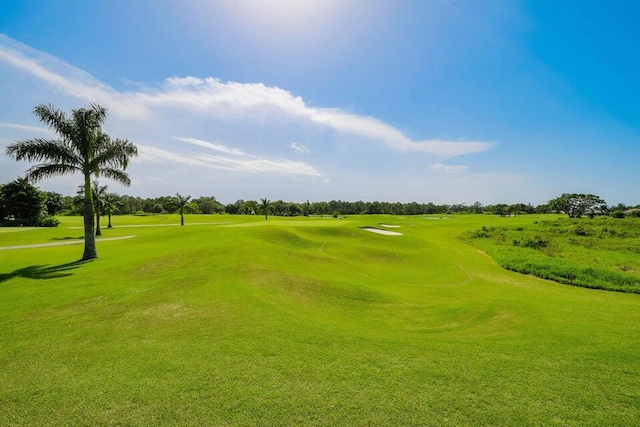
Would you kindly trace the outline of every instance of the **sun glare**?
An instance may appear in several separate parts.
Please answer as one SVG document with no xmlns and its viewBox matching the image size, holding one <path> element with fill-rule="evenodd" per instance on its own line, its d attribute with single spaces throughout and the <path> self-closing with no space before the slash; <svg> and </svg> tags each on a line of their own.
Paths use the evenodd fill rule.
<svg viewBox="0 0 640 427">
<path fill-rule="evenodd" d="M 271 1 L 235 1 L 230 11 L 235 12 L 236 18 L 242 23 L 254 25 L 257 30 L 272 32 L 293 32 L 300 33 L 306 30 L 312 30 L 323 26 L 344 7 L 344 2 L 333 0 L 273 0 Z"/>
</svg>

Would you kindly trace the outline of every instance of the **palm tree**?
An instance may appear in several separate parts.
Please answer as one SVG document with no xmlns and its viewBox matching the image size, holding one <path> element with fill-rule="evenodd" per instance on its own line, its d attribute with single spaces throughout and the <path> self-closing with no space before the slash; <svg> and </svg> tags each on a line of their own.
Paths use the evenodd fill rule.
<svg viewBox="0 0 640 427">
<path fill-rule="evenodd" d="M 269 219 L 268 218 L 268 213 L 271 206 L 271 202 L 266 198 L 260 198 L 260 203 L 258 207 L 261 213 L 265 215 L 265 220 Z"/>
<path fill-rule="evenodd" d="M 71 116 L 51 105 L 40 104 L 34 108 L 33 113 L 43 123 L 47 125 L 58 134 L 59 139 L 50 139 L 36 138 L 16 142 L 6 147 L 5 153 L 16 160 L 25 160 L 31 162 L 41 162 L 27 170 L 26 177 L 34 182 L 44 178 L 81 172 L 84 179 L 84 205 L 83 209 L 85 242 L 82 260 L 97 259 L 94 231 L 94 209 L 91 182 L 91 178 L 102 176 L 115 180 L 125 185 L 130 185 L 130 179 L 124 171 L 128 165 L 130 157 L 137 155 L 137 149 L 135 145 L 126 140 L 112 139 L 101 129 L 107 115 L 106 109 L 96 104 L 92 104 L 88 107 L 72 110 Z"/>
<path fill-rule="evenodd" d="M 177 198 L 178 202 L 179 211 L 181 218 L 181 226 L 184 226 L 184 218 L 183 214 L 184 210 L 188 203 L 191 198 L 191 196 L 187 196 L 185 197 L 181 195 L 178 193 L 176 193 Z"/>
<path fill-rule="evenodd" d="M 107 189 L 106 185 L 100 187 L 98 181 L 93 181 L 92 186 L 92 194 L 95 212 L 96 222 L 96 229 L 95 236 L 101 236 L 100 221 L 100 216 L 102 215 L 104 206 L 103 199 L 106 194 Z"/>
<path fill-rule="evenodd" d="M 108 215 L 108 224 L 107 228 L 113 228 L 112 225 L 111 218 L 112 214 L 119 211 L 119 207 L 121 204 L 118 199 L 118 195 L 114 193 L 106 193 L 102 198 L 102 211 Z"/>
</svg>

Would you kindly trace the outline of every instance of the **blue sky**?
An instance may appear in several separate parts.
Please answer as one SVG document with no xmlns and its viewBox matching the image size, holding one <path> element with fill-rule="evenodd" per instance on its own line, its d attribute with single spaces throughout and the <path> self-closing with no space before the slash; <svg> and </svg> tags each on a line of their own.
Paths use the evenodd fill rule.
<svg viewBox="0 0 640 427">
<path fill-rule="evenodd" d="M 131 189 L 108 183 L 112 191 L 146 197 L 171 194 L 212 195 L 226 203 L 239 199 L 330 200 L 373 200 L 453 203 L 544 202 L 564 192 L 588 192 L 600 195 L 610 203 L 638 204 L 640 183 L 640 54 L 639 5 L 630 1 L 403 1 L 313 0 L 231 1 L 179 0 L 86 2 L 73 0 L 16 2 L 0 0 L 0 149 L 15 140 L 49 135 L 30 112 L 37 103 L 51 103 L 68 111 L 95 101 L 109 108 L 110 115 L 104 128 L 114 137 L 126 138 L 139 145 L 140 155 L 128 170 L 133 182 Z M 81 179 L 78 175 L 42 181 L 39 187 L 72 195 Z M 0 183 L 17 178 L 29 166 L 0 156 Z"/>
</svg>

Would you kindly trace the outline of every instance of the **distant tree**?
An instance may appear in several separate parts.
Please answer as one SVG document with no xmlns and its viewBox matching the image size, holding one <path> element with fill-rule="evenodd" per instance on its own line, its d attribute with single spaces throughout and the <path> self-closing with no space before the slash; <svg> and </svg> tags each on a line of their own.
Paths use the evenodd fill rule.
<svg viewBox="0 0 640 427">
<path fill-rule="evenodd" d="M 45 199 L 46 196 L 37 188 L 29 183 L 26 178 L 19 178 L 6 184 L 2 188 L 2 193 L 0 196 L 1 203 L 3 207 L 5 217 L 13 216 L 16 225 L 21 225 L 38 226 L 40 220 L 46 212 Z"/>
<path fill-rule="evenodd" d="M 6 211 L 6 209 L 3 198 L 3 191 L 4 185 L 0 185 L 0 221 L 3 221 L 8 215 Z"/>
<path fill-rule="evenodd" d="M 298 216 L 300 215 L 302 211 L 300 205 L 296 203 L 290 202 L 288 204 L 288 215 L 293 216 Z"/>
<path fill-rule="evenodd" d="M 100 186 L 98 181 L 92 181 L 92 194 L 94 207 L 95 211 L 96 221 L 96 226 L 95 235 L 100 237 L 101 233 L 100 222 L 100 218 L 103 212 L 103 199 L 107 192 L 107 185 Z"/>
<path fill-rule="evenodd" d="M 102 210 L 108 217 L 108 224 L 107 228 L 112 229 L 112 223 L 111 218 L 113 213 L 119 212 L 119 208 L 121 205 L 118 195 L 114 193 L 108 193 L 103 196 L 101 201 L 102 203 Z"/>
<path fill-rule="evenodd" d="M 508 206 L 505 204 L 496 204 L 493 208 L 494 213 L 502 217 L 506 216 L 508 213 Z"/>
<path fill-rule="evenodd" d="M 150 211 L 150 212 L 155 213 L 161 213 L 166 212 L 162 204 L 160 203 L 155 203 L 152 207 Z"/>
<path fill-rule="evenodd" d="M 215 197 L 201 197 L 192 201 L 197 204 L 199 209 L 202 214 L 206 214 L 219 213 L 224 211 L 224 207 L 221 203 L 217 201 Z"/>
<path fill-rule="evenodd" d="M 45 192 L 46 200 L 45 198 L 45 203 L 47 210 L 48 215 L 53 216 L 61 212 L 64 208 L 64 203 L 62 194 L 55 192 Z"/>
<path fill-rule="evenodd" d="M 185 208 L 188 204 L 189 200 L 192 199 L 190 195 L 185 197 L 181 195 L 178 193 L 176 193 L 177 203 L 179 209 L 179 213 L 181 217 L 181 226 L 184 226 L 184 212 Z"/>
<path fill-rule="evenodd" d="M 546 204 L 541 204 L 535 207 L 534 210 L 535 213 L 546 214 L 548 214 L 552 209 L 547 202 Z"/>
<path fill-rule="evenodd" d="M 165 212 L 172 213 L 180 213 L 180 202 L 177 197 L 169 196 L 163 196 L 156 199 L 158 203 L 162 204 Z"/>
<path fill-rule="evenodd" d="M 472 213 L 476 214 L 480 214 L 483 213 L 484 209 L 483 205 L 478 201 L 477 201 L 471 205 L 471 209 Z"/>
<path fill-rule="evenodd" d="M 592 194 L 587 194 L 565 193 L 562 195 L 549 201 L 548 203 L 551 208 L 557 212 L 562 212 L 566 214 L 571 218 L 578 218 L 583 215 L 587 215 L 591 217 L 595 215 L 607 213 L 608 209 L 605 201 L 599 197 Z"/>
<path fill-rule="evenodd" d="M 242 213 L 246 215 L 255 215 L 259 210 L 258 202 L 254 200 L 248 200 L 243 203 L 242 209 Z"/>
<path fill-rule="evenodd" d="M 78 172 L 82 173 L 84 180 L 84 223 L 85 245 L 82 259 L 87 260 L 97 258 L 94 230 L 94 210 L 91 183 L 92 177 L 103 176 L 117 181 L 125 185 L 130 185 L 130 179 L 124 171 L 128 165 L 129 159 L 137 154 L 137 147 L 126 140 L 112 139 L 101 129 L 107 115 L 106 109 L 94 103 L 90 107 L 73 110 L 70 116 L 50 105 L 40 105 L 34 108 L 34 114 L 59 135 L 60 139 L 50 140 L 39 138 L 17 142 L 6 147 L 5 153 L 16 160 L 37 161 L 44 162 L 31 167 L 25 176 L 30 180 L 36 181 L 48 177 L 71 174 Z"/>
<path fill-rule="evenodd" d="M 268 214 L 271 207 L 271 205 L 270 201 L 266 198 L 261 198 L 259 203 L 258 206 L 260 213 L 264 215 L 266 221 L 268 218 Z"/>
<path fill-rule="evenodd" d="M 618 203 L 617 205 L 610 207 L 610 210 L 613 211 L 619 211 L 623 212 L 630 208 L 630 207 L 622 203 Z"/>
<path fill-rule="evenodd" d="M 300 205 L 301 211 L 303 216 L 309 216 L 309 215 L 311 211 L 311 205 L 308 199 L 307 201 Z"/>
<path fill-rule="evenodd" d="M 279 200 L 271 202 L 270 207 L 271 205 L 272 214 L 275 216 L 284 216 L 288 215 L 289 211 L 288 210 L 288 205 L 282 200 Z"/>
</svg>

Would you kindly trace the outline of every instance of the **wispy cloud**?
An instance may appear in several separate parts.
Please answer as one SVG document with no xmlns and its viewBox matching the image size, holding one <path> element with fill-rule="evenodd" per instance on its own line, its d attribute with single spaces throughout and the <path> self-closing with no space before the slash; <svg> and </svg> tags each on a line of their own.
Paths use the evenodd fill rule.
<svg viewBox="0 0 640 427">
<path fill-rule="evenodd" d="M 32 132 L 44 134 L 48 134 L 53 135 L 54 133 L 53 131 L 47 128 L 41 127 L 31 126 L 19 124 L 9 123 L 0 123 L 0 128 L 5 128 L 28 132 L 30 133 Z"/>
<path fill-rule="evenodd" d="M 347 112 L 340 109 L 311 107 L 306 104 L 303 99 L 281 88 L 267 86 L 261 83 L 223 82 L 216 78 L 178 77 L 168 78 L 160 85 L 138 89 L 131 92 L 120 92 L 101 82 L 84 72 L 56 58 L 23 45 L 0 34 L 0 60 L 43 80 L 60 91 L 88 102 L 98 102 L 112 109 L 114 114 L 133 119 L 149 119 L 165 110 L 189 112 L 219 119 L 237 119 L 268 122 L 271 116 L 283 116 L 295 121 L 328 128 L 340 133 L 357 136 L 386 145 L 400 152 L 423 152 L 441 159 L 486 151 L 493 147 L 495 143 L 480 141 L 454 141 L 435 139 L 413 140 L 398 129 L 376 118 Z"/>
<path fill-rule="evenodd" d="M 295 151 L 301 153 L 308 153 L 310 152 L 309 148 L 304 145 L 300 143 L 294 142 L 293 141 L 290 145 L 290 149 L 291 148 Z"/>
<path fill-rule="evenodd" d="M 185 155 L 148 145 L 138 144 L 139 156 L 133 161 L 143 163 L 171 163 L 238 172 L 253 173 L 276 173 L 288 175 L 303 175 L 322 178 L 321 173 L 313 166 L 303 162 L 293 161 L 285 159 L 265 159 L 252 156 L 236 157 L 232 158 L 220 155 L 213 155 L 201 153 L 190 155 Z"/>
<path fill-rule="evenodd" d="M 429 169 L 439 172 L 443 172 L 452 174 L 456 174 L 465 172 L 469 170 L 469 167 L 464 165 L 449 165 L 438 163 L 430 166 L 429 165 Z"/>
<path fill-rule="evenodd" d="M 238 149 L 227 147 L 221 144 L 214 143 L 192 138 L 174 137 L 175 140 L 207 148 L 224 153 L 239 156 L 244 156 L 245 154 L 244 152 Z"/>
</svg>

